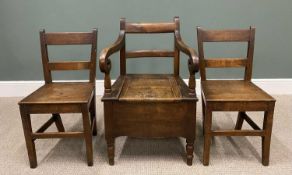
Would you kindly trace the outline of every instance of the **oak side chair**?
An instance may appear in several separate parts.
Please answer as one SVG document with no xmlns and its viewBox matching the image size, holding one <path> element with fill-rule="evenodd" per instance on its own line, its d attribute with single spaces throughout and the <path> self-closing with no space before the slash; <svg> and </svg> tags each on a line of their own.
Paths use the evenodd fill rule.
<svg viewBox="0 0 292 175">
<path fill-rule="evenodd" d="M 109 47 L 102 50 L 99 62 L 100 70 L 105 73 L 104 82 L 105 91 L 102 100 L 104 104 L 105 136 L 107 143 L 108 156 L 110 165 L 114 165 L 114 155 L 115 149 L 114 142 L 116 137 L 121 136 L 126 136 L 144 138 L 179 137 L 186 138 L 187 164 L 192 165 L 196 125 L 196 107 L 197 97 L 195 91 L 195 72 L 199 70 L 198 58 L 194 50 L 185 45 L 180 36 L 179 23 L 179 18 L 175 17 L 173 22 L 155 23 L 127 23 L 123 17 L 120 21 L 120 30 L 118 38 L 114 44 Z M 168 33 L 173 34 L 174 40 L 174 50 L 135 50 L 130 51 L 126 50 L 126 35 L 131 34 L 152 34 L 155 33 Z M 130 74 L 126 73 L 126 59 L 158 57 L 170 57 L 173 61 L 174 74 Z M 112 86 L 111 84 L 110 74 L 111 66 L 111 62 L 109 56 L 119 51 L 120 55 L 120 75 Z M 187 86 L 179 76 L 180 51 L 184 52 L 189 57 L 188 61 L 189 77 L 189 85 Z"/>
<path fill-rule="evenodd" d="M 97 30 L 93 28 L 93 31 L 88 33 L 82 32 L 75 32 L 70 33 L 66 32 L 60 33 L 46 33 L 45 30 L 40 31 L 40 39 L 42 59 L 45 84 L 34 92 L 19 102 L 21 116 L 26 144 L 31 168 L 35 168 L 37 165 L 37 160 L 35 146 L 35 141 L 36 139 L 76 137 L 85 138 L 87 159 L 88 166 L 93 166 L 93 160 L 92 135 L 96 135 L 96 113 L 95 109 L 96 105 L 95 92 L 96 62 L 97 36 Z M 48 45 L 91 45 L 91 57 L 89 61 L 71 61 L 53 62 L 49 61 L 48 50 Z M 51 71 L 82 70 L 85 69 L 89 70 L 89 82 L 53 82 L 52 80 Z M 59 113 L 82 113 L 84 132 L 65 132 L 65 130 Z M 33 133 L 32 128 L 30 114 L 42 114 L 47 113 L 52 114 L 52 117 L 37 130 Z M 55 122 L 58 132 L 43 132 L 48 128 Z"/>
<path fill-rule="evenodd" d="M 204 166 L 209 164 L 209 159 L 211 139 L 212 136 L 261 136 L 262 140 L 262 164 L 266 166 L 269 164 L 269 157 L 270 147 L 272 128 L 275 99 L 251 82 L 252 72 L 252 66 L 254 50 L 255 28 L 250 27 L 250 29 L 242 30 L 206 30 L 198 27 L 197 30 L 200 66 L 202 97 L 204 140 L 203 162 Z M 247 58 L 205 58 L 204 51 L 204 42 L 247 42 Z M 237 121 L 234 130 L 212 130 L 212 111 L 238 111 Z M 244 80 L 207 80 L 206 75 L 206 68 L 231 68 L 229 67 L 241 68 L 245 68 Z M 247 115 L 246 111 L 264 111 L 263 129 L 262 129 Z M 253 129 L 242 129 L 242 125 L 245 120 Z"/>
</svg>

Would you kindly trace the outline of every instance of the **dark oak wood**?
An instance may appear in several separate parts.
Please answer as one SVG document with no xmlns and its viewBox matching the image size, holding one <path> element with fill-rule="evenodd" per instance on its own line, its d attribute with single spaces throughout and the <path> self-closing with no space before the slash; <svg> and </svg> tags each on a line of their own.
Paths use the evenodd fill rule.
<svg viewBox="0 0 292 175">
<path fill-rule="evenodd" d="M 250 27 L 250 29 L 242 30 L 206 30 L 199 27 L 197 28 L 199 53 L 202 96 L 202 100 L 204 139 L 203 164 L 208 165 L 209 163 L 211 138 L 214 136 L 262 136 L 262 164 L 266 166 L 269 164 L 269 153 L 273 119 L 273 114 L 275 102 L 275 99 L 251 82 L 252 70 L 252 65 L 254 49 L 255 28 Z M 219 58 L 205 59 L 204 48 L 204 42 L 247 42 L 248 46 L 246 58 Z M 244 80 L 208 80 L 206 76 L 206 68 L 224 68 L 227 67 L 244 67 L 245 71 Z M 212 111 L 238 111 L 238 115 L 236 124 L 234 130 L 211 130 L 212 122 Z M 265 111 L 263 126 L 262 130 L 246 113 L 246 111 Z M 242 125 L 245 120 L 253 129 L 242 129 Z"/>
<path fill-rule="evenodd" d="M 105 135 L 107 146 L 108 156 L 110 165 L 114 165 L 115 138 L 119 136 L 126 136 L 150 138 L 173 137 L 182 137 L 186 138 L 186 142 L 187 164 L 191 166 L 193 158 L 194 143 L 196 131 L 196 107 L 197 97 L 195 91 L 195 74 L 199 69 L 197 53 L 182 41 L 179 31 L 179 20 L 176 16 L 173 23 L 129 23 L 122 17 L 120 24 L 120 33 L 116 42 L 109 47 L 102 50 L 99 62 L 100 70 L 105 73 L 105 92 L 102 98 L 104 105 Z M 148 50 L 126 51 L 125 37 L 131 33 L 173 33 L 174 37 L 174 51 L 162 50 Z M 172 57 L 174 60 L 174 70 L 173 74 L 126 74 L 126 58 L 139 58 L 141 57 Z M 188 87 L 179 76 L 179 55 L 181 51 L 189 56 L 188 65 L 190 75 Z M 110 55 L 120 50 L 120 75 L 115 82 L 111 85 L 110 72 L 111 66 Z"/>
<path fill-rule="evenodd" d="M 57 138 L 72 138 L 70 137 L 84 138 L 86 144 L 87 162 L 89 166 L 93 166 L 92 135 L 96 135 L 95 102 L 95 83 L 96 61 L 97 39 L 97 31 L 95 28 L 92 32 L 72 33 L 67 32 L 59 33 L 46 33 L 44 30 L 40 31 L 40 35 L 42 59 L 45 80 L 45 84 L 41 87 L 20 101 L 19 104 L 25 139 L 31 168 L 35 168 L 37 165 L 37 160 L 35 147 L 34 143 L 36 139 Z M 71 45 L 79 45 L 84 44 L 91 45 L 91 57 L 89 61 L 53 62 L 49 61 L 47 45 Z M 89 73 L 89 82 L 52 82 L 51 71 L 60 70 L 80 70 L 82 69 L 88 69 Z M 61 119 L 60 113 L 82 113 L 83 119 L 83 127 L 84 131 L 80 132 L 66 132 Z M 34 132 L 32 131 L 30 114 L 45 114 L 47 113 L 52 114 L 52 117 Z M 54 122 L 59 132 L 45 132 Z"/>
</svg>

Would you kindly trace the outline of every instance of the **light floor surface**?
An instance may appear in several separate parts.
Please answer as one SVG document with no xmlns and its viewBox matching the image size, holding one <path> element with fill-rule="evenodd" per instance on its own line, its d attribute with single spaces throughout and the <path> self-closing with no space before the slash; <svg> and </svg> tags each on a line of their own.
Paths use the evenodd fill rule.
<svg viewBox="0 0 292 175">
<path fill-rule="evenodd" d="M 103 107 L 99 96 L 97 99 L 97 119 L 98 135 L 93 138 L 94 148 L 94 167 L 88 167 L 86 161 L 86 156 L 84 140 L 76 138 L 56 139 L 44 139 L 36 141 L 36 147 L 38 162 L 38 167 L 35 169 L 30 169 L 21 122 L 19 111 L 17 103 L 21 98 L 0 98 L 0 175 L 39 174 L 92 174 L 96 175 L 111 174 L 124 175 L 137 174 L 169 174 L 173 175 L 184 174 L 222 174 L 226 175 L 241 174 L 255 174 L 259 175 L 276 174 L 292 174 L 292 96 L 281 95 L 283 96 L 274 96 L 277 100 L 275 109 L 271 148 L 270 166 L 266 167 L 261 164 L 261 137 L 217 137 L 212 140 L 210 159 L 210 165 L 206 167 L 202 163 L 203 142 L 202 131 L 202 122 L 201 101 L 198 102 L 197 123 L 197 138 L 195 144 L 194 160 L 192 166 L 187 166 L 185 160 L 185 139 L 179 138 L 153 139 L 140 139 L 136 138 L 120 137 L 116 139 L 116 147 L 115 166 L 108 165 L 106 150 L 106 145 L 104 137 Z M 214 113 L 213 128 L 233 128 L 235 124 L 237 113 Z M 80 114 L 63 114 L 63 121 L 66 130 L 73 131 L 82 130 L 82 122 Z M 32 120 L 33 128 L 36 129 L 45 121 L 49 118 L 49 115 L 32 115 Z M 249 113 L 254 120 L 261 126 L 263 118 L 263 113 L 260 112 L 256 113 Z M 56 127 L 53 125 L 48 131 L 55 131 Z M 243 128 L 249 128 L 245 123 Z"/>
</svg>

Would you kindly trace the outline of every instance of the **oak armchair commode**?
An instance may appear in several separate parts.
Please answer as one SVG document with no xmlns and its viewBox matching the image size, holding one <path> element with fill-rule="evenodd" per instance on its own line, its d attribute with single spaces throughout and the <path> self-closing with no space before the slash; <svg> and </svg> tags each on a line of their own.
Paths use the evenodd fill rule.
<svg viewBox="0 0 292 175">
<path fill-rule="evenodd" d="M 199 68 L 198 58 L 194 50 L 185 45 L 180 36 L 179 22 L 179 18 L 175 17 L 173 22 L 157 23 L 128 23 L 123 17 L 120 21 L 120 29 L 119 36 L 116 42 L 111 46 L 102 50 L 99 62 L 100 70 L 105 73 L 104 82 L 105 91 L 102 99 L 104 106 L 105 136 L 107 143 L 108 156 L 110 165 L 114 165 L 114 153 L 115 149 L 114 144 L 115 138 L 119 136 L 146 137 L 144 138 L 155 137 L 186 137 L 187 164 L 191 166 L 193 157 L 194 143 L 196 131 L 196 106 L 197 98 L 195 90 L 195 74 Z M 174 50 L 146 50 L 126 51 L 126 35 L 137 34 L 173 33 L 174 39 Z M 126 60 L 141 57 L 168 57 L 173 58 L 173 74 L 126 74 Z M 111 62 L 109 56 L 116 52 L 120 52 L 120 75 L 112 86 L 111 84 L 110 74 L 111 66 Z M 179 76 L 180 51 L 189 56 L 188 64 L 189 74 L 189 85 L 187 86 Z"/>
</svg>

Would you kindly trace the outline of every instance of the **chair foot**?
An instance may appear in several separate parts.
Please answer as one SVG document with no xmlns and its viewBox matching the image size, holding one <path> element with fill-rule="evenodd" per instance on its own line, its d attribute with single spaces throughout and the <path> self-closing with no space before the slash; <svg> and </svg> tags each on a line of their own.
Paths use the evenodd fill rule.
<svg viewBox="0 0 292 175">
<path fill-rule="evenodd" d="M 187 139 L 186 143 L 187 142 L 186 146 L 187 158 L 187 165 L 191 166 L 192 165 L 193 157 L 194 146 L 194 142 L 193 140 L 189 140 Z"/>
<path fill-rule="evenodd" d="M 93 166 L 93 161 L 87 163 L 89 167 L 90 166 Z"/>
<path fill-rule="evenodd" d="M 205 162 L 203 159 L 203 165 L 205 166 L 209 166 L 209 162 Z"/>
<path fill-rule="evenodd" d="M 107 141 L 107 148 L 109 163 L 109 165 L 114 165 L 114 151 L 115 153 L 114 139 L 110 139 L 108 140 Z"/>
<path fill-rule="evenodd" d="M 114 164 L 114 158 L 109 158 L 109 165 L 113 166 Z"/>
<path fill-rule="evenodd" d="M 30 163 L 30 168 L 35 169 L 37 167 L 37 163 L 35 164 Z"/>
</svg>

